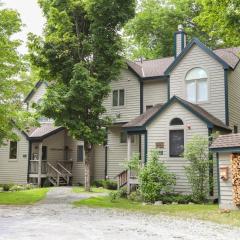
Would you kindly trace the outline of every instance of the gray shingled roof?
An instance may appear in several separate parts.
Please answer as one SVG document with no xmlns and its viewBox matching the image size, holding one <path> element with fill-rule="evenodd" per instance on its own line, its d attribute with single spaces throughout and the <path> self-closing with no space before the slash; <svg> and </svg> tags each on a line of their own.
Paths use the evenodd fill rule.
<svg viewBox="0 0 240 240">
<path fill-rule="evenodd" d="M 166 58 L 157 59 L 151 60 L 146 60 L 133 62 L 131 61 L 127 61 L 128 66 L 140 77 L 143 78 L 162 76 L 164 76 L 164 73 L 167 68 L 173 63 L 174 59 L 174 57 L 168 57 Z M 223 60 L 230 66 L 234 69 L 239 61 L 240 61 L 240 47 L 234 47 L 236 48 L 231 48 L 219 49 L 213 50 L 214 53 Z"/>
<path fill-rule="evenodd" d="M 163 105 L 164 104 L 156 104 L 156 105 L 146 111 L 146 112 L 135 118 L 126 124 L 122 126 L 125 128 L 132 127 L 138 127 L 142 126 L 153 116 L 160 110 Z"/>
<path fill-rule="evenodd" d="M 52 124 L 54 123 L 44 123 L 43 125 L 42 123 L 40 127 L 30 129 L 27 133 L 28 137 L 31 138 L 43 138 L 48 136 L 56 132 L 60 131 L 64 129 L 63 127 L 57 127 Z"/>
<path fill-rule="evenodd" d="M 236 134 L 234 134 L 220 135 L 212 144 L 210 148 L 213 149 L 227 148 L 240 147 L 240 133 Z"/>
<path fill-rule="evenodd" d="M 155 106 L 139 116 L 127 123 L 128 124 L 123 125 L 123 128 L 129 128 L 142 127 L 147 124 L 148 124 L 151 119 L 156 115 L 172 104 L 174 101 L 178 101 L 180 103 L 189 110 L 205 121 L 212 124 L 214 126 L 222 128 L 230 131 L 231 129 L 220 120 L 208 112 L 198 105 L 194 104 L 191 103 L 176 96 L 174 96 L 166 103 L 164 105 L 160 104 L 155 105 Z"/>
</svg>

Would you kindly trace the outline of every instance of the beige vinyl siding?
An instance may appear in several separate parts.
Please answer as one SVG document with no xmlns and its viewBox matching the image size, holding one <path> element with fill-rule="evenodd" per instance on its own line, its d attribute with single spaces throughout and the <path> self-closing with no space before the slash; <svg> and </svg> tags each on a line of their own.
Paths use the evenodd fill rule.
<svg viewBox="0 0 240 240">
<path fill-rule="evenodd" d="M 28 142 L 26 138 L 23 134 L 18 131 L 16 131 L 20 138 L 18 142 L 18 146 L 17 159 L 15 160 L 9 160 L 9 143 L 8 141 L 5 145 L 0 148 L 0 184 L 7 183 L 22 184 L 26 184 L 27 182 L 28 166 Z"/>
<path fill-rule="evenodd" d="M 230 71 L 228 77 L 228 81 L 229 101 L 229 121 L 230 127 L 234 128 L 232 127 L 235 125 L 237 125 L 240 132 L 240 62 L 235 69 L 234 71 Z"/>
<path fill-rule="evenodd" d="M 107 115 L 111 116 L 111 117 L 115 118 L 115 122 L 127 122 L 140 114 L 140 84 L 138 78 L 130 71 L 131 70 L 123 69 L 120 76 L 118 80 L 114 81 L 112 81 L 111 86 L 111 91 L 108 97 L 104 102 L 104 105 L 107 111 Z M 120 89 L 124 89 L 125 91 L 125 105 L 123 106 L 112 107 L 112 91 L 114 90 L 118 90 Z M 121 117 L 116 117 L 119 116 Z"/>
<path fill-rule="evenodd" d="M 184 137 L 185 147 L 187 143 L 194 135 L 200 135 L 208 138 L 208 129 L 205 123 L 198 118 L 190 112 L 188 111 L 178 103 L 174 103 L 167 109 L 158 117 L 147 127 L 148 133 L 148 153 L 150 153 L 151 149 L 155 149 L 156 142 L 164 142 L 164 149 L 160 149 L 162 150 L 164 155 L 160 156 L 160 161 L 164 163 L 167 167 L 169 171 L 175 174 L 177 183 L 175 189 L 177 192 L 184 193 L 191 193 L 191 188 L 187 180 L 187 179 L 184 167 L 188 165 L 188 161 L 182 158 L 175 158 L 169 157 L 169 124 L 172 119 L 177 117 L 182 119 L 184 123 Z M 191 125 L 191 129 L 187 129 L 187 125 Z"/>
<path fill-rule="evenodd" d="M 109 128 L 108 143 L 108 173 L 107 173 L 109 178 L 113 179 L 120 173 L 124 170 L 124 165 L 126 164 L 127 160 L 127 143 L 120 143 L 120 134 L 121 130 L 120 127 L 115 127 L 113 128 Z M 132 143 L 132 153 L 138 153 L 139 151 L 139 145 L 138 136 L 134 136 L 134 143 Z"/>
<path fill-rule="evenodd" d="M 37 103 L 40 99 L 42 99 L 43 96 L 46 92 L 46 88 L 47 88 L 46 84 L 42 83 L 40 87 L 38 89 L 37 88 L 35 92 L 29 101 L 29 111 L 33 110 L 32 109 L 31 107 L 33 103 Z"/>
<path fill-rule="evenodd" d="M 168 98 L 168 85 L 167 81 L 146 81 L 145 83 L 144 81 L 143 93 L 144 111 L 146 110 L 146 106 L 150 105 L 154 105 L 159 103 L 163 103 L 167 102 Z"/>
<path fill-rule="evenodd" d="M 220 201 L 220 208 L 233 209 L 237 209 L 233 202 L 232 180 L 231 167 L 231 153 L 219 153 L 219 167 L 229 167 L 229 172 L 228 170 L 229 178 L 228 180 L 222 180 L 221 178 L 219 179 L 220 183 L 220 196 L 221 194 Z"/>
<path fill-rule="evenodd" d="M 194 45 L 179 63 L 171 73 L 170 78 L 170 95 L 171 97 L 175 95 L 180 97 L 186 100 L 186 92 L 185 77 L 188 71 L 196 67 L 201 67 L 207 72 L 208 76 L 208 102 L 200 104 L 199 105 L 212 114 L 216 117 L 225 122 L 225 98 L 224 75 L 224 71 L 222 65 L 215 60 L 206 53 L 200 48 L 196 45 Z"/>
</svg>

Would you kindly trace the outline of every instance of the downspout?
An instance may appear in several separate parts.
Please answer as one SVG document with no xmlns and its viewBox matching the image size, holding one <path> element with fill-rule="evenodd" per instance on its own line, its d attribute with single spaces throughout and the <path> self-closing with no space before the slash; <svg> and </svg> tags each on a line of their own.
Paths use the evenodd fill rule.
<svg viewBox="0 0 240 240">
<path fill-rule="evenodd" d="M 220 180 L 219 165 L 219 154 L 217 151 L 216 155 L 217 159 L 217 171 L 218 185 L 218 204 L 222 203 L 221 202 L 220 186 Z"/>
<path fill-rule="evenodd" d="M 143 112 L 143 86 L 144 88 L 143 83 L 143 79 L 140 79 L 140 116 Z M 139 134 L 139 158 L 142 159 L 141 153 L 142 151 L 142 140 L 141 136 L 143 135 Z"/>
<path fill-rule="evenodd" d="M 104 171 L 105 177 L 105 181 L 107 179 L 107 175 L 108 171 L 107 166 L 108 168 L 108 128 L 106 128 L 106 135 L 105 150 L 105 173 Z"/>
<path fill-rule="evenodd" d="M 148 136 L 147 129 L 145 133 L 144 144 L 145 148 L 144 157 L 144 164 L 148 163 L 147 162 L 148 147 Z"/>
<path fill-rule="evenodd" d="M 214 168 L 213 155 L 209 150 L 209 161 L 211 165 L 211 167 L 209 164 L 209 194 L 210 196 L 214 196 Z M 208 134 L 209 146 L 210 148 L 210 143 L 212 140 L 211 136 L 213 131 L 213 129 L 212 128 L 208 128 Z M 211 184 L 212 181 L 212 186 Z"/>
<path fill-rule="evenodd" d="M 29 140 L 28 155 L 28 163 L 27 170 L 28 168 L 27 177 L 27 183 L 29 183 L 30 177 L 29 178 L 30 170 L 30 163 L 32 152 L 32 144 L 31 140 Z"/>
</svg>

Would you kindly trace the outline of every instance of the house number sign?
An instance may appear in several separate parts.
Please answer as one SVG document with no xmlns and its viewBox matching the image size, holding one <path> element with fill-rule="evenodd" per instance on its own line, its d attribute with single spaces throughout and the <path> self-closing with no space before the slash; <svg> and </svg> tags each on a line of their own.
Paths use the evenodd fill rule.
<svg viewBox="0 0 240 240">
<path fill-rule="evenodd" d="M 156 142 L 156 148 L 164 148 L 164 142 Z"/>
</svg>

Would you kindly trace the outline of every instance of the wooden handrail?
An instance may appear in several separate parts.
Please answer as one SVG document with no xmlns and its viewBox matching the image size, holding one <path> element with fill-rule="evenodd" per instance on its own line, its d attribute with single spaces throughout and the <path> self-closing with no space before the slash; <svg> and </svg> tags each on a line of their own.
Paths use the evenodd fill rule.
<svg viewBox="0 0 240 240">
<path fill-rule="evenodd" d="M 124 170 L 124 171 L 117 175 L 118 181 L 118 189 L 123 186 L 127 184 L 128 180 L 128 170 Z"/>
<path fill-rule="evenodd" d="M 48 162 L 47 161 L 47 165 L 58 174 L 61 176 L 62 176 L 62 173 L 56 169 L 53 165 Z"/>
<path fill-rule="evenodd" d="M 72 173 L 68 170 L 60 163 L 58 161 L 57 165 L 65 171 L 68 175 L 72 176 Z"/>
</svg>

